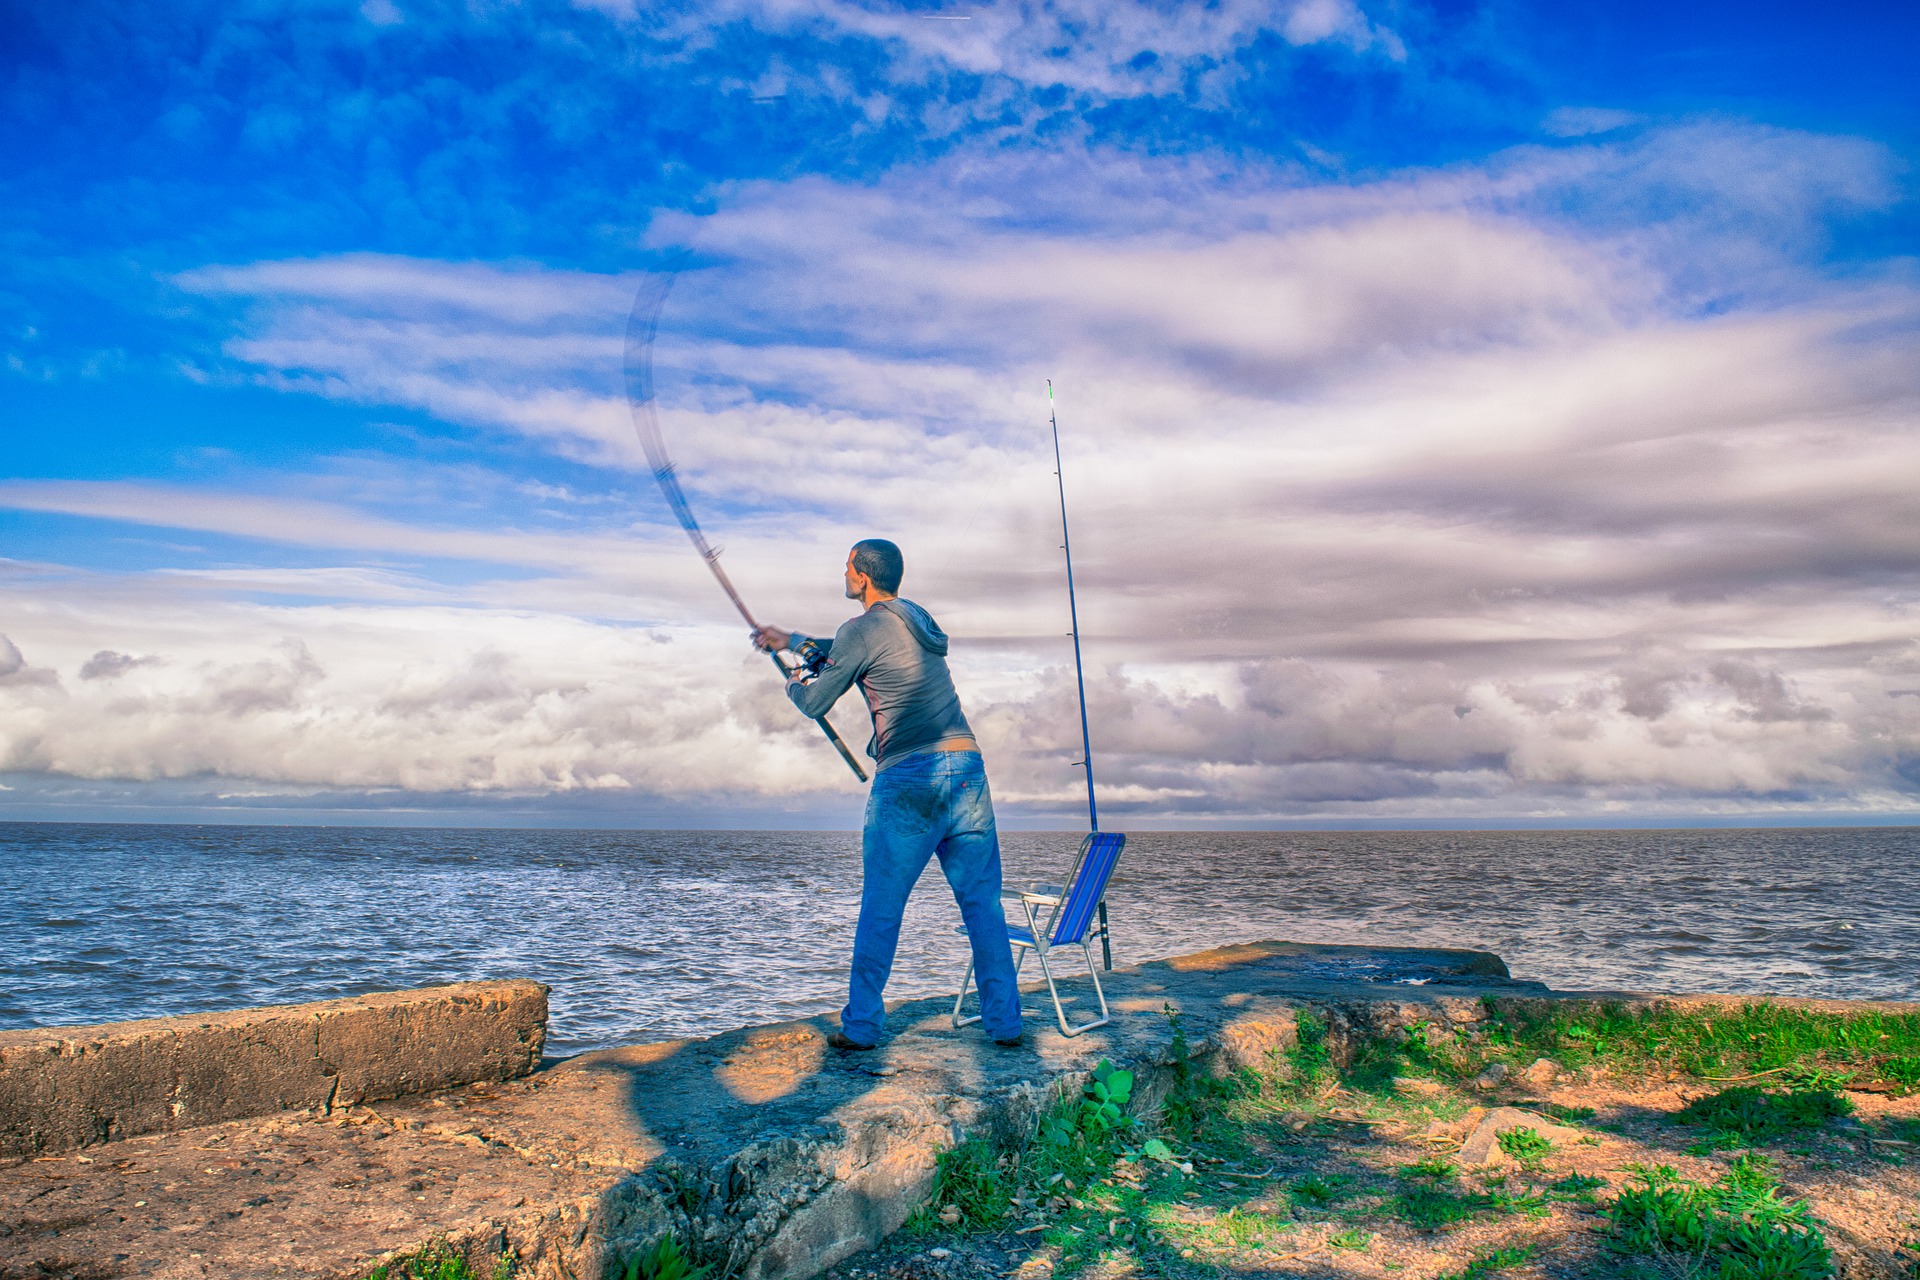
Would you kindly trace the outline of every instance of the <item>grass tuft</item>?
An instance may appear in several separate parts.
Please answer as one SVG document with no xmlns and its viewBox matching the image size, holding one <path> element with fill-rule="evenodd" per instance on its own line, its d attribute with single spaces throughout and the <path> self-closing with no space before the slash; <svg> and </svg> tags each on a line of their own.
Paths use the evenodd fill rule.
<svg viewBox="0 0 1920 1280">
<path fill-rule="evenodd" d="M 1475 1280 L 1498 1271 L 1524 1265 L 1532 1260 L 1536 1251 L 1534 1246 L 1526 1244 L 1506 1246 L 1477 1253 L 1461 1271 L 1440 1274 L 1435 1280 Z"/>
<path fill-rule="evenodd" d="M 710 1264 L 695 1265 L 685 1256 L 677 1239 L 669 1234 L 656 1241 L 654 1245 L 638 1254 L 630 1256 L 617 1273 L 620 1280 L 702 1280 L 713 1270 Z"/>
<path fill-rule="evenodd" d="M 1427 1156 L 1416 1162 L 1402 1167 L 1398 1172 L 1401 1177 L 1417 1179 L 1450 1180 L 1458 1175 L 1458 1166 L 1451 1160 L 1438 1156 Z"/>
<path fill-rule="evenodd" d="M 1331 1064 L 1331 1048 L 1328 1042 L 1330 1026 L 1325 1019 L 1309 1010 L 1301 1009 L 1296 1014 L 1296 1042 L 1286 1054 L 1292 1066 L 1295 1080 L 1300 1086 L 1309 1089 L 1319 1085 Z"/>
<path fill-rule="evenodd" d="M 1920 1085 L 1920 1015 L 1872 1010 L 1841 1014 L 1758 1001 L 1734 1009 L 1632 1009 L 1620 1004 L 1494 1012 L 1486 1027 L 1486 1043 L 1500 1056 L 1529 1060 L 1546 1055 L 1574 1069 L 1596 1063 L 1627 1074 L 1677 1070 L 1689 1075 L 1727 1080 L 1760 1074 L 1826 1072 L 1829 1086 L 1841 1075 L 1865 1076 L 1904 1086 L 1903 1075 Z"/>
<path fill-rule="evenodd" d="M 1819 1223 L 1783 1194 L 1764 1160 L 1742 1156 L 1712 1185 L 1691 1184 L 1663 1165 L 1643 1170 L 1616 1196 L 1602 1178 L 1545 1171 L 1555 1147 L 1537 1128 L 1508 1131 L 1500 1146 L 1521 1163 L 1509 1173 L 1465 1172 L 1438 1154 L 1387 1170 L 1352 1152 L 1372 1124 L 1418 1125 L 1465 1116 L 1470 1100 L 1458 1090 L 1418 1091 L 1393 1084 L 1407 1074 L 1462 1081 L 1492 1060 L 1549 1057 L 1566 1066 L 1694 1071 L 1729 1086 L 1682 1112 L 1709 1151 L 1818 1126 L 1849 1108 L 1837 1087 L 1861 1076 L 1899 1077 L 1904 1056 L 1920 1063 L 1920 1019 L 1819 1014 L 1760 1004 L 1701 1013 L 1563 1007 L 1534 1019 L 1503 1015 L 1443 1038 L 1425 1027 L 1357 1040 L 1335 1055 L 1326 1015 L 1301 1009 L 1293 1045 L 1272 1051 L 1265 1064 L 1223 1077 L 1200 1067 L 1172 1010 L 1171 1090 L 1151 1108 L 1136 1105 L 1134 1079 L 1104 1062 L 1086 1089 L 1049 1107 L 1033 1134 L 970 1139 L 940 1156 L 934 1199 L 910 1221 L 915 1234 L 1011 1232 L 1057 1259 L 1056 1277 L 1071 1280 L 1085 1267 L 1174 1275 L 1270 1265 L 1310 1218 L 1352 1248 L 1369 1247 L 1393 1219 L 1428 1233 L 1498 1218 L 1542 1218 L 1558 1204 L 1589 1204 L 1605 1216 L 1621 1270 L 1718 1280 L 1811 1280 L 1832 1270 Z M 1535 1240 L 1476 1254 L 1454 1280 L 1478 1277 L 1523 1264 L 1542 1246 Z M 1556 1121 L 1592 1121 L 1591 1110 L 1547 1107 Z M 1889 1120 L 1874 1133 L 1908 1134 Z"/>
<path fill-rule="evenodd" d="M 1733 1135 L 1753 1141 L 1767 1141 L 1824 1125 L 1828 1120 L 1852 1113 L 1852 1102 L 1832 1089 L 1796 1089 L 1778 1093 L 1749 1085 L 1738 1085 L 1695 1100 L 1674 1115 L 1675 1122 L 1703 1127 L 1723 1135 Z"/>
<path fill-rule="evenodd" d="M 1344 1196 L 1343 1184 L 1348 1180 L 1338 1176 L 1322 1176 L 1315 1173 L 1298 1178 L 1292 1185 L 1291 1194 L 1296 1201 L 1318 1207 L 1328 1206 Z"/>
<path fill-rule="evenodd" d="M 1824 1280 L 1832 1274 L 1832 1254 L 1805 1204 L 1782 1197 L 1768 1159 L 1745 1155 L 1735 1160 L 1728 1173 L 1709 1187 L 1684 1181 L 1667 1165 L 1638 1170 L 1633 1183 L 1603 1210 L 1610 1222 L 1609 1247 L 1616 1252 L 1683 1266 L 1688 1273 L 1718 1280 Z"/>
<path fill-rule="evenodd" d="M 1497 1135 L 1497 1142 L 1503 1152 L 1522 1162 L 1537 1161 L 1552 1153 L 1554 1145 L 1551 1140 L 1530 1127 L 1520 1127 L 1506 1130 Z"/>
<path fill-rule="evenodd" d="M 1396 1215 L 1418 1230 L 1436 1231 L 1460 1224 L 1493 1207 L 1492 1198 L 1488 1195 L 1464 1193 L 1428 1184 L 1417 1184 L 1404 1187 L 1392 1198 L 1391 1206 Z"/>
<path fill-rule="evenodd" d="M 474 1271 L 465 1256 L 455 1251 L 444 1237 L 438 1237 L 411 1253 L 394 1258 L 372 1270 L 368 1280 L 509 1280 L 513 1273 L 513 1258 L 507 1254 L 501 1254 L 490 1269 L 483 1273 Z"/>
</svg>

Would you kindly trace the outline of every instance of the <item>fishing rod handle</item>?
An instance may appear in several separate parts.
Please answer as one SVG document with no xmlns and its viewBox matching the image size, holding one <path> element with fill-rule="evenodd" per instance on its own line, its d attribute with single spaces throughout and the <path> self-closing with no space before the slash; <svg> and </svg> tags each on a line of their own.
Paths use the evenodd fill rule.
<svg viewBox="0 0 1920 1280">
<path fill-rule="evenodd" d="M 869 781 L 869 777 L 845 743 L 826 718 L 822 716 L 815 720 L 841 757 L 859 780 L 864 783 Z M 792 671 L 777 652 L 769 652 L 769 656 L 784 678 L 791 678 Z"/>
<path fill-rule="evenodd" d="M 859 763 L 843 740 L 825 717 L 821 717 L 817 722 L 842 758 L 860 781 L 864 783 L 869 781 L 869 776 Z"/>
</svg>

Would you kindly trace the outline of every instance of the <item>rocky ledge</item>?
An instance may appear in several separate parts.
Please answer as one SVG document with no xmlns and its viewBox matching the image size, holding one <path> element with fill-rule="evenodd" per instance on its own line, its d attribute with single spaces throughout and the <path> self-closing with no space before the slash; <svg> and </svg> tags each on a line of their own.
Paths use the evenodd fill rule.
<svg viewBox="0 0 1920 1280">
<path fill-rule="evenodd" d="M 0 1168 L 0 1276 L 364 1276 L 381 1257 L 439 1236 L 480 1263 L 510 1253 L 519 1277 L 599 1280 L 620 1260 L 668 1231 L 748 1280 L 813 1276 L 887 1237 L 929 1193 L 937 1155 L 967 1134 L 1027 1128 L 1057 1090 L 1076 1090 L 1103 1057 L 1140 1070 L 1143 1100 L 1164 1085 L 1176 1012 L 1196 1053 L 1216 1066 L 1257 1065 L 1294 1042 L 1297 1011 L 1311 1008 L 1339 1042 L 1419 1023 L 1445 1029 L 1484 1020 L 1491 1003 L 1561 998 L 1538 984 L 1512 981 L 1500 959 L 1486 952 L 1318 946 L 1265 941 L 1116 970 L 1107 981 L 1114 1023 L 1072 1040 L 1036 1015 L 1029 1045 L 998 1050 L 972 1029 L 953 1031 L 941 1000 L 895 1006 L 895 1037 L 872 1054 L 838 1054 L 827 1047 L 828 1018 L 584 1054 L 518 1080 L 473 1085 L 386 1104 L 326 1107 L 118 1141 Z M 1083 1015 L 1092 995 L 1084 980 L 1066 984 Z M 1042 994 L 1028 999 L 1030 1012 L 1050 1011 Z"/>
</svg>

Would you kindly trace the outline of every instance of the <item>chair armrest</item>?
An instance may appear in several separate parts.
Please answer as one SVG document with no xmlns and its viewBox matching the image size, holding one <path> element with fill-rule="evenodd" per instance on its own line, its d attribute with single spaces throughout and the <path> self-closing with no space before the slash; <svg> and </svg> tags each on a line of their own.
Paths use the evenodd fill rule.
<svg viewBox="0 0 1920 1280">
<path fill-rule="evenodd" d="M 1059 897 L 1048 894 L 1030 893 L 1020 893 L 1019 899 L 1022 903 L 1037 906 L 1056 906 L 1062 901 Z"/>
</svg>

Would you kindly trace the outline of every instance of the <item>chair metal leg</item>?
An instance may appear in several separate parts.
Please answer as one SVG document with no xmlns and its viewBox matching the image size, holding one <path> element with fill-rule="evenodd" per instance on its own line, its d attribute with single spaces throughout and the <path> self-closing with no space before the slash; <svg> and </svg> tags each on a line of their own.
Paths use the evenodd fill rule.
<svg viewBox="0 0 1920 1280">
<path fill-rule="evenodd" d="M 1100 1007 L 1100 1018 L 1077 1025 L 1069 1023 L 1048 961 L 1047 950 L 1037 950 L 1038 956 L 1056 1012 L 1057 1022 L 1063 1035 L 1070 1038 L 1109 1023 L 1111 1019 L 1109 1011 L 1087 941 L 1079 943 Z"/>
<path fill-rule="evenodd" d="M 983 1013 L 965 1018 L 960 1015 L 971 979 L 974 966 L 970 957 L 956 1000 L 952 1015 L 952 1026 L 957 1029 L 982 1021 Z"/>
<path fill-rule="evenodd" d="M 1100 1018 L 1096 1021 L 1085 1024 L 1078 1028 L 1076 1033 L 1107 1024 L 1112 1020 L 1102 986 L 1087 943 L 1083 940 L 1081 948 L 1100 1008 Z"/>
<path fill-rule="evenodd" d="M 952 1014 L 952 1025 L 956 1029 L 981 1022 L 984 1016 L 983 1012 L 970 1017 L 962 1017 L 961 1012 L 974 968 L 971 958 L 968 963 Z M 1019 979 L 1029 948 L 1022 946 L 1017 949 L 1015 980 L 1016 988 L 1016 1000 Z"/>
</svg>

